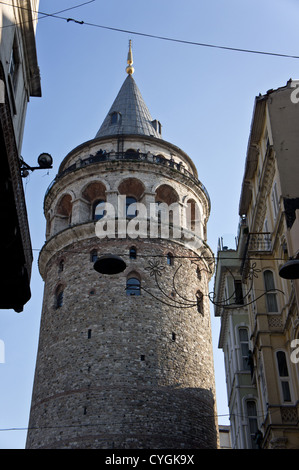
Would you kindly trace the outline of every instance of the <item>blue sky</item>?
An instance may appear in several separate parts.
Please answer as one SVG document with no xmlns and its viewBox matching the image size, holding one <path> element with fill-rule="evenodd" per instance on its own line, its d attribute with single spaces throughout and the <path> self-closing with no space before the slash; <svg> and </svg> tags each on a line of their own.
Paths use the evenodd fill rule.
<svg viewBox="0 0 299 470">
<path fill-rule="evenodd" d="M 25 162 L 34 165 L 40 152 L 49 152 L 54 158 L 53 170 L 33 172 L 24 182 L 34 258 L 31 288 L 32 297 L 21 314 L 4 310 L 0 312 L 0 339 L 5 343 L 5 363 L 0 364 L 0 449 L 25 448 L 26 431 L 12 428 L 27 428 L 38 340 L 43 291 L 43 283 L 37 269 L 38 253 L 45 240 L 45 220 L 43 214 L 43 202 L 45 191 L 55 176 L 59 165 L 67 153 L 79 144 L 94 137 L 127 75 L 125 71 L 129 39 L 132 39 L 135 71 L 134 78 L 154 119 L 158 119 L 163 124 L 163 138 L 184 150 L 193 160 L 198 170 L 199 178 L 208 190 L 211 200 L 211 214 L 208 226 L 208 242 L 216 256 L 218 238 L 222 236 L 232 248 L 238 225 L 238 206 L 248 139 L 255 96 L 286 84 L 289 78 L 299 79 L 299 59 L 232 51 L 163 40 L 91 26 L 86 23 L 194 42 L 298 56 L 298 24 L 299 8 L 297 0 L 150 0 L 112 0 L 108 1 L 96 0 L 88 5 L 59 14 L 66 18 L 73 18 L 86 24 L 50 17 L 40 19 L 37 28 L 37 48 L 43 94 L 42 98 L 31 98 L 29 103 L 22 152 Z M 222 350 L 218 349 L 219 323 L 211 306 L 218 411 L 220 424 L 229 424 Z M 52 13 L 81 4 L 83 0 L 40 0 L 40 12 Z"/>
</svg>

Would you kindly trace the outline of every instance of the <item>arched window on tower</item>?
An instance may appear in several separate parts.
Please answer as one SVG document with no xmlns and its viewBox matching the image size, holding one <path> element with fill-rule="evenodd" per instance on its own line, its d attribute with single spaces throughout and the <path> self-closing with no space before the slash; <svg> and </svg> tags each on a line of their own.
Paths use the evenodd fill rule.
<svg viewBox="0 0 299 470">
<path fill-rule="evenodd" d="M 169 229 L 174 223 L 176 226 L 180 226 L 181 216 L 179 200 L 179 196 L 173 187 L 167 184 L 163 184 L 156 189 L 155 199 L 157 215 L 159 224 L 160 222 L 166 231 L 167 225 Z"/>
<path fill-rule="evenodd" d="M 98 258 L 98 254 L 96 249 L 93 249 L 90 253 L 90 261 L 94 263 L 96 262 Z"/>
<path fill-rule="evenodd" d="M 174 258 L 172 254 L 172 253 L 169 252 L 167 255 L 167 265 L 172 266 L 174 262 Z"/>
<path fill-rule="evenodd" d="M 137 214 L 136 206 L 137 200 L 136 198 L 131 196 L 127 196 L 126 199 L 126 217 L 129 218 L 134 218 Z"/>
<path fill-rule="evenodd" d="M 59 201 L 55 209 L 55 225 L 54 229 L 55 233 L 59 231 L 63 230 L 67 228 L 71 225 L 72 217 L 72 199 L 70 195 L 69 194 L 65 194 Z"/>
<path fill-rule="evenodd" d="M 126 218 L 132 218 L 136 217 L 137 213 L 137 208 L 136 203 L 141 201 L 145 191 L 144 185 L 139 179 L 135 178 L 126 178 L 119 184 L 118 188 L 119 194 L 126 197 Z"/>
<path fill-rule="evenodd" d="M 127 295 L 134 296 L 132 295 L 137 296 L 141 295 L 141 285 L 140 280 L 136 277 L 132 276 L 127 279 L 126 287 L 126 291 Z"/>
<path fill-rule="evenodd" d="M 98 181 L 92 181 L 86 186 L 82 190 L 82 199 L 86 202 L 82 208 L 81 221 L 86 222 L 90 220 L 94 220 L 96 221 L 100 219 L 104 216 L 104 204 L 106 201 L 106 186 L 102 182 Z"/>
<path fill-rule="evenodd" d="M 130 247 L 129 254 L 130 259 L 136 259 L 137 257 L 137 250 L 135 246 L 131 246 L 133 247 Z"/>
<path fill-rule="evenodd" d="M 104 216 L 106 212 L 104 209 L 105 209 L 105 205 L 106 201 L 104 200 L 96 200 L 93 204 L 93 220 L 99 220 L 104 217 Z"/>
</svg>

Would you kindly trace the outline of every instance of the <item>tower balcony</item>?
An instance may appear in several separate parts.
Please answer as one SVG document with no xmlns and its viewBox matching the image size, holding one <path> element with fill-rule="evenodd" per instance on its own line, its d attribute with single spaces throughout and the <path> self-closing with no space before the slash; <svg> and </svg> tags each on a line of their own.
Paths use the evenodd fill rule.
<svg viewBox="0 0 299 470">
<path fill-rule="evenodd" d="M 208 192 L 204 185 L 189 171 L 184 166 L 183 162 L 176 162 L 171 158 L 167 158 L 161 155 L 154 155 L 149 152 L 147 153 L 143 153 L 138 151 L 114 152 L 108 152 L 100 150 L 94 155 L 90 155 L 86 158 L 82 159 L 79 158 L 77 162 L 65 168 L 62 172 L 58 173 L 47 189 L 45 196 L 46 197 L 53 185 L 64 176 L 69 173 L 93 164 L 115 162 L 129 162 L 148 163 L 161 166 L 174 170 L 191 179 L 204 193 L 207 199 L 209 207 L 211 206 L 210 199 Z"/>
</svg>

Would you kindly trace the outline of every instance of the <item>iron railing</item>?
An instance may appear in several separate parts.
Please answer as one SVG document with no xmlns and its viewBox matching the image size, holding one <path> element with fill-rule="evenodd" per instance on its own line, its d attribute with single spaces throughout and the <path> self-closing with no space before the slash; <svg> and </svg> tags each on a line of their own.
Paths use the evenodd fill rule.
<svg viewBox="0 0 299 470">
<path fill-rule="evenodd" d="M 47 195 L 51 188 L 60 178 L 69 173 L 76 170 L 95 163 L 119 161 L 133 161 L 157 164 L 166 167 L 171 168 L 190 178 L 204 193 L 208 201 L 209 206 L 210 208 L 210 198 L 207 190 L 203 184 L 189 171 L 184 166 L 181 162 L 176 162 L 172 159 L 168 159 L 161 155 L 153 155 L 149 153 L 143 153 L 138 151 L 116 152 L 108 152 L 100 150 L 94 155 L 90 155 L 84 159 L 80 159 L 75 163 L 71 165 L 57 175 L 47 189 L 46 194 Z"/>
</svg>

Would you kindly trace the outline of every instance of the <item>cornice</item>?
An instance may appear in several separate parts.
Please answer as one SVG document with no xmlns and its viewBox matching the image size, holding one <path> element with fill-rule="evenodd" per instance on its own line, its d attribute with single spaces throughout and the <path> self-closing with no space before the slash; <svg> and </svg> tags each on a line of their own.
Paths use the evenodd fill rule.
<svg viewBox="0 0 299 470">
<path fill-rule="evenodd" d="M 255 208 L 252 220 L 253 220 L 250 230 L 252 232 L 257 232 L 262 231 L 262 227 L 265 217 L 266 210 L 267 206 L 266 207 L 265 201 L 271 189 L 275 173 L 275 160 L 273 148 L 272 146 L 269 146 L 268 150 L 265 156 L 263 169 L 259 184 L 259 190 L 256 199 L 255 204 Z"/>
<path fill-rule="evenodd" d="M 38 260 L 38 265 L 40 273 L 44 280 L 47 266 L 52 257 L 57 255 L 61 256 L 61 251 L 67 252 L 69 247 L 75 243 L 97 238 L 95 227 L 96 222 L 92 221 L 91 222 L 81 223 L 76 225 L 72 225 L 56 234 L 45 243 L 40 252 Z M 193 248 L 189 240 L 184 240 L 184 238 L 150 238 L 150 235 L 148 239 L 152 243 L 159 242 L 161 240 L 181 246 L 193 253 L 195 258 L 202 258 L 207 267 L 208 278 L 211 278 L 214 272 L 215 266 L 214 257 L 212 251 L 205 241 L 201 241 L 199 248 Z M 111 240 L 118 240 L 119 242 L 123 242 L 129 239 L 129 237 L 120 238 L 116 237 L 111 238 Z M 148 233 L 150 233 L 150 221 L 148 218 Z"/>
</svg>

